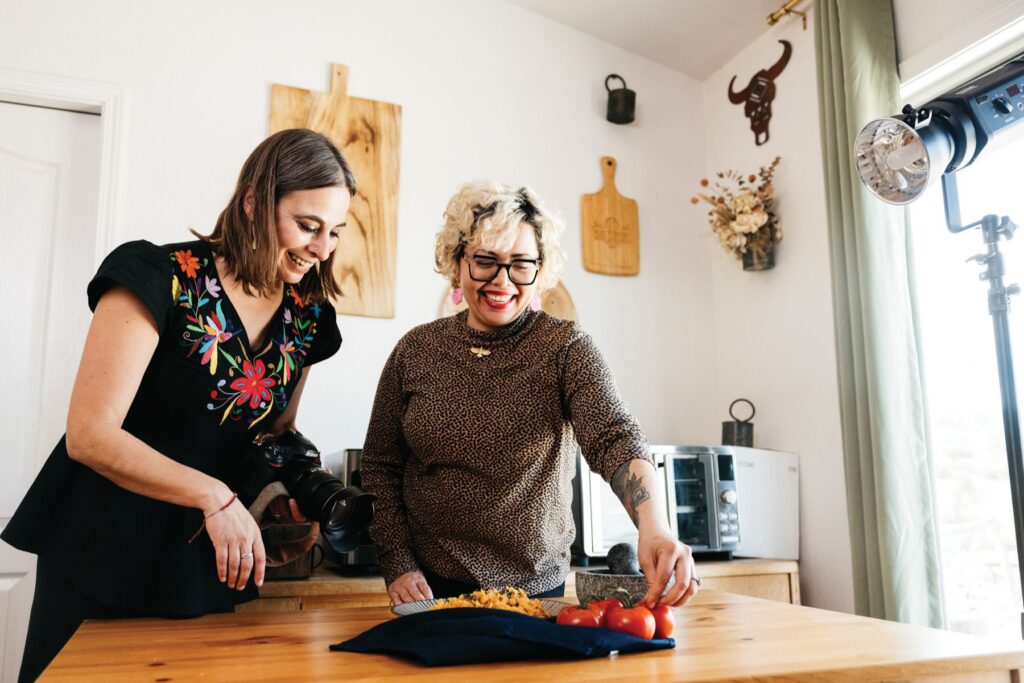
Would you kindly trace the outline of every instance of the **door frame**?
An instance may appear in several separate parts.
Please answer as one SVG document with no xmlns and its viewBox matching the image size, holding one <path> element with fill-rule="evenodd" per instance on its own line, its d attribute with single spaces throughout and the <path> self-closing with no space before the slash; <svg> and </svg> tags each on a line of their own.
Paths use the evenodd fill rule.
<svg viewBox="0 0 1024 683">
<path fill-rule="evenodd" d="M 107 82 L 10 69 L 0 67 L 0 100 L 18 104 L 49 107 L 101 115 L 101 149 L 96 239 L 96 247 L 93 265 L 98 266 L 104 257 L 116 244 L 117 196 L 124 109 L 123 86 Z"/>
<path fill-rule="evenodd" d="M 105 255 L 115 246 L 118 205 L 117 201 L 124 111 L 123 88 L 119 85 L 91 80 L 0 68 L 0 100 L 15 104 L 46 107 L 100 115 L 101 130 L 95 246 L 92 267 L 97 268 Z M 0 582 L 35 579 L 35 557 L 8 547 L 0 549 L 0 556 L 6 555 L 10 559 L 11 567 L 20 571 L 21 563 L 25 562 L 25 574 L 0 574 Z M 15 613 L 21 615 L 27 623 L 33 592 L 29 587 L 16 594 L 11 589 L 6 592 L 6 602 L 0 616 L 5 624 Z M 7 651 L 7 645 L 24 647 L 23 634 L 18 634 L 11 643 L 11 637 L 0 629 L 0 680 L 17 675 L 13 654 Z M 18 653 L 16 661 L 20 661 L 24 653 Z M 31 559 L 19 560 L 20 555 Z"/>
</svg>

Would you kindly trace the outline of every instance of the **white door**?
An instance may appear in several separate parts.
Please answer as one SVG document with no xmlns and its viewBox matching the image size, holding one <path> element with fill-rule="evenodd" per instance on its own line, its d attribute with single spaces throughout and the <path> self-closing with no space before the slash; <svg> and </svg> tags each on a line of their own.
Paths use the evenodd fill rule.
<svg viewBox="0 0 1024 683">
<path fill-rule="evenodd" d="M 84 288 L 94 270 L 101 129 L 100 116 L 0 102 L 0 332 L 0 429 L 5 445 L 0 451 L 0 528 L 4 528 L 53 446 L 63 434 L 71 388 L 90 319 Z M 34 584 L 35 558 L 0 542 L 0 681 L 15 681 L 20 664 Z"/>
</svg>

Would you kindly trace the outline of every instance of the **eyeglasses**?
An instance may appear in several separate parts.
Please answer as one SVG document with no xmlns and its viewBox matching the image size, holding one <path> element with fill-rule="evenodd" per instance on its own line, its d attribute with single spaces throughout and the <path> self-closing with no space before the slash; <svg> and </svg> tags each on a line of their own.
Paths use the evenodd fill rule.
<svg viewBox="0 0 1024 683">
<path fill-rule="evenodd" d="M 482 282 L 489 282 L 495 279 L 501 269 L 505 269 L 509 280 L 513 283 L 519 285 L 530 285 L 535 282 L 539 270 L 538 259 L 515 259 L 508 263 L 500 263 L 494 257 L 480 256 L 467 257 L 470 277 L 475 281 Z"/>
</svg>

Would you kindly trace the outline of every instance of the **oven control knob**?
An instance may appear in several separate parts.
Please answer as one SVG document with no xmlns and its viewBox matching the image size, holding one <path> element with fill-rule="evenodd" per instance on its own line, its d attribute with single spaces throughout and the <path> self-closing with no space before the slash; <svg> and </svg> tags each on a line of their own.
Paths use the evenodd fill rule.
<svg viewBox="0 0 1024 683">
<path fill-rule="evenodd" d="M 993 100 L 992 105 L 996 112 L 1003 116 L 1013 113 L 1013 107 L 1007 99 L 1000 97 Z"/>
<path fill-rule="evenodd" d="M 732 489 L 726 489 L 720 494 L 720 498 L 722 502 L 729 505 L 733 505 L 736 503 L 737 497 L 736 491 Z"/>
</svg>

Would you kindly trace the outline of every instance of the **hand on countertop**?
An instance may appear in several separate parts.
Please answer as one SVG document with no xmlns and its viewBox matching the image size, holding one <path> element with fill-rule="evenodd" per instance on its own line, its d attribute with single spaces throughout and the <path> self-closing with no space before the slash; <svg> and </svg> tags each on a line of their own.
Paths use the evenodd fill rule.
<svg viewBox="0 0 1024 683">
<path fill-rule="evenodd" d="M 418 571 L 404 573 L 387 587 L 388 596 L 395 605 L 414 601 L 432 599 L 433 595 L 424 575 Z"/>
</svg>

